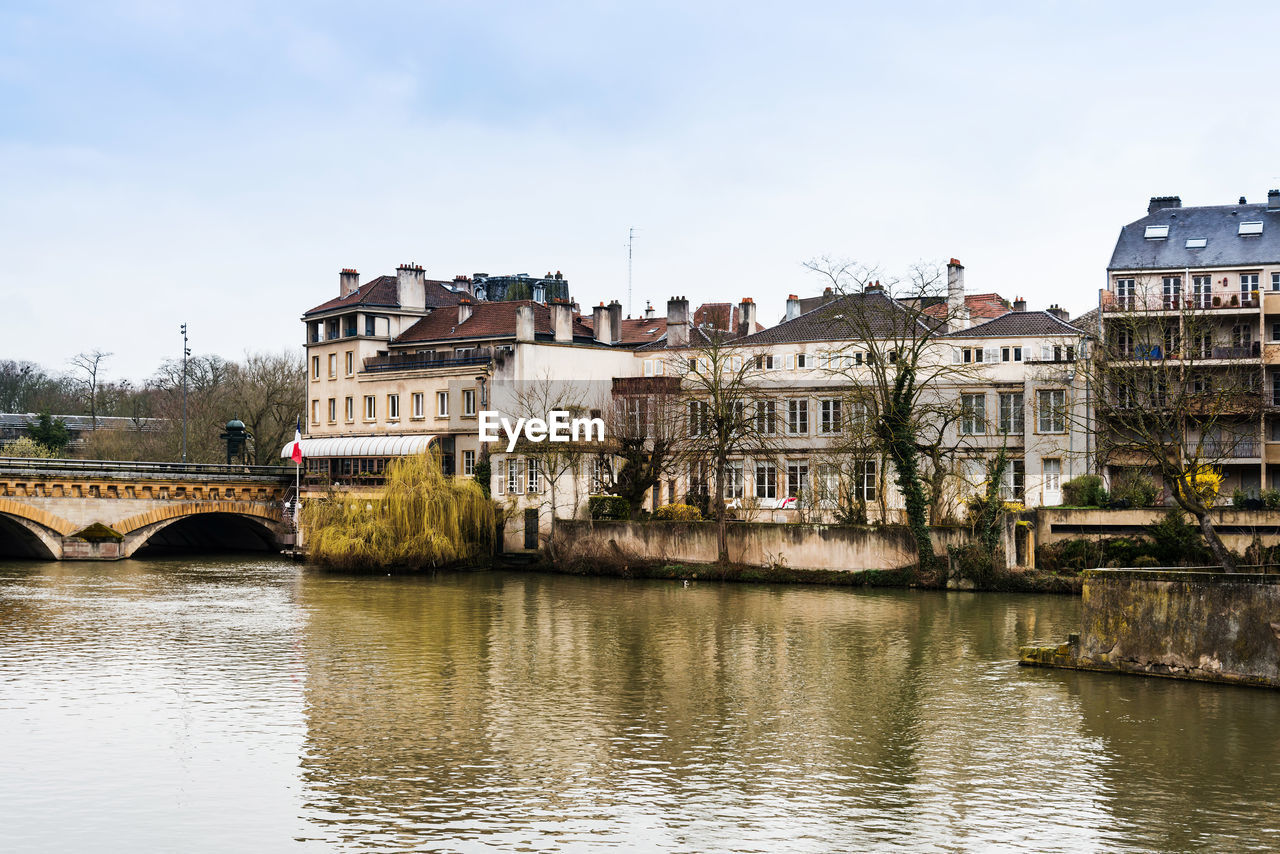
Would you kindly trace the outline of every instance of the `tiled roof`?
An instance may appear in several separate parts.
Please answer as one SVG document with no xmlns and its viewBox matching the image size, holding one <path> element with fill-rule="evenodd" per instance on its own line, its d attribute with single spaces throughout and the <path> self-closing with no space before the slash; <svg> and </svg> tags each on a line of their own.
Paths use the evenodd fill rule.
<svg viewBox="0 0 1280 854">
<path fill-rule="evenodd" d="M 696 347 L 705 346 L 711 343 L 711 339 L 704 330 L 697 327 L 690 327 L 690 346 Z M 636 349 L 648 351 L 668 349 L 666 332 L 664 331 L 658 339 L 652 343 L 640 346 Z M 746 339 L 733 339 L 735 342 Z"/>
<path fill-rule="evenodd" d="M 393 275 L 382 275 L 362 285 L 354 292 L 345 297 L 334 298 L 305 312 L 304 316 L 357 306 L 399 308 L 398 287 L 398 277 Z M 435 308 L 456 305 L 461 295 L 453 291 L 447 286 L 452 283 L 434 280 L 426 280 L 426 308 Z"/>
<path fill-rule="evenodd" d="M 1099 309 L 1095 308 L 1071 320 L 1072 325 L 1084 330 L 1090 334 L 1097 334 L 1099 326 Z"/>
<path fill-rule="evenodd" d="M 997 293 L 965 295 L 965 304 L 972 320 L 997 318 L 1010 310 L 1010 303 Z M 939 298 L 938 302 L 923 309 L 923 313 L 938 319 L 944 319 L 948 313 L 945 299 Z"/>
<path fill-rule="evenodd" d="M 943 336 L 950 338 L 985 337 L 1069 336 L 1078 336 L 1088 333 L 1086 330 L 1061 320 L 1045 311 L 1008 312 L 998 318 Z"/>
<path fill-rule="evenodd" d="M 745 346 L 796 342 L 849 340 L 852 332 L 849 316 L 863 316 L 867 322 L 859 325 L 868 327 L 857 331 L 887 336 L 902 333 L 904 322 L 910 322 L 907 308 L 880 291 L 873 291 L 839 297 L 793 319 L 737 340 Z"/>
<path fill-rule="evenodd" d="M 1265 204 L 1162 208 L 1122 228 L 1107 270 L 1195 268 L 1222 266 L 1246 266 L 1267 263 L 1280 263 L 1280 210 L 1269 210 Z M 1240 222 L 1263 222 L 1262 234 L 1254 236 L 1239 236 Z M 1167 236 L 1160 239 L 1146 239 L 1147 226 L 1168 226 Z M 1187 248 L 1187 240 L 1205 240 L 1202 248 Z"/>
<path fill-rule="evenodd" d="M 666 317 L 655 317 L 650 319 L 640 318 L 624 318 L 621 323 L 622 327 L 620 341 L 621 345 L 644 345 L 660 339 L 665 335 L 667 321 Z M 594 334 L 593 317 L 584 315 L 578 319 L 588 331 L 588 334 Z"/>
<path fill-rule="evenodd" d="M 413 324 L 392 343 L 399 344 L 444 340 L 514 337 L 516 330 L 516 309 L 520 306 L 531 306 L 533 310 L 535 335 L 554 336 L 551 318 L 551 310 L 547 305 L 531 301 L 505 301 L 501 302 L 480 302 L 473 304 L 471 315 L 459 324 L 457 311 L 445 309 L 435 311 Z M 591 329 L 575 317 L 573 324 L 573 337 L 591 337 Z"/>
</svg>

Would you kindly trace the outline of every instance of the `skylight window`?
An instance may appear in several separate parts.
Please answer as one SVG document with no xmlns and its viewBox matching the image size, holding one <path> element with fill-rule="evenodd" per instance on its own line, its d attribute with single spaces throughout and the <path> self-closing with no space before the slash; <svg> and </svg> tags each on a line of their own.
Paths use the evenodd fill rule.
<svg viewBox="0 0 1280 854">
<path fill-rule="evenodd" d="M 1205 248 L 1207 245 L 1207 238 L 1188 238 L 1185 244 L 1185 248 L 1190 249 L 1196 249 Z"/>
<path fill-rule="evenodd" d="M 1145 230 L 1144 238 L 1149 240 L 1160 239 L 1165 239 L 1168 237 L 1169 225 L 1148 225 Z"/>
<path fill-rule="evenodd" d="M 1238 236 L 1255 236 L 1263 234 L 1263 221 L 1242 221 L 1239 225 Z"/>
</svg>

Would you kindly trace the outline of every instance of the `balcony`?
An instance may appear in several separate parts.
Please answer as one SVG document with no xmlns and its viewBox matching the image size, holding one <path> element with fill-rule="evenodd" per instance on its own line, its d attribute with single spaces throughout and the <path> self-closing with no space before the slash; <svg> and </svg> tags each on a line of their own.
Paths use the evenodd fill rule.
<svg viewBox="0 0 1280 854">
<path fill-rule="evenodd" d="M 1229 293 L 1165 296 L 1155 295 L 1117 296 L 1105 301 L 1102 308 L 1105 313 L 1159 311 L 1179 312 L 1184 311 L 1232 311 L 1257 310 L 1261 303 L 1261 295 L 1256 291 L 1248 295 Z"/>
<path fill-rule="evenodd" d="M 1241 359 L 1260 358 L 1262 350 L 1260 342 L 1254 342 L 1235 346 L 1216 346 L 1212 348 L 1212 359 Z"/>
<path fill-rule="evenodd" d="M 1255 459 L 1261 456 L 1262 443 L 1253 439 L 1225 440 L 1217 440 L 1209 439 L 1202 442 L 1200 446 L 1201 452 L 1205 457 L 1221 459 Z"/>
<path fill-rule="evenodd" d="M 492 352 L 487 347 L 473 351 L 470 356 L 438 358 L 431 354 L 424 353 L 404 354 L 386 354 L 364 359 L 363 373 L 375 373 L 396 371 L 431 370 L 472 366 L 488 366 L 493 360 Z"/>
</svg>

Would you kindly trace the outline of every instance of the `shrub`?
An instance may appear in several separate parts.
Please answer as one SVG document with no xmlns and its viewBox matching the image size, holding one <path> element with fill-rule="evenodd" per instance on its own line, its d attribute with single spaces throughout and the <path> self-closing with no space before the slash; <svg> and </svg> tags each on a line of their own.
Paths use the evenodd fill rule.
<svg viewBox="0 0 1280 854">
<path fill-rule="evenodd" d="M 1261 494 L 1261 498 L 1266 509 L 1271 510 L 1280 509 L 1280 490 L 1272 488 L 1263 490 Z"/>
<path fill-rule="evenodd" d="M 1127 501 L 1130 506 L 1139 507 L 1151 506 L 1155 504 L 1159 491 L 1151 479 L 1137 472 L 1129 472 L 1119 476 L 1112 484 L 1111 499 Z"/>
<path fill-rule="evenodd" d="M 1240 488 L 1238 488 L 1233 491 L 1231 498 L 1232 506 L 1238 509 L 1244 507 L 1246 502 L 1250 497 L 1246 491 Z"/>
<path fill-rule="evenodd" d="M 1101 476 L 1093 475 L 1081 475 L 1063 484 L 1063 495 L 1066 504 L 1071 506 L 1086 507 L 1102 507 L 1106 505 L 1108 498 Z"/>
<path fill-rule="evenodd" d="M 991 585 L 1004 575 L 1003 564 L 1003 551 L 998 549 L 993 552 L 989 551 L 979 543 L 970 543 L 963 545 L 949 547 L 951 571 L 958 577 L 970 580 L 979 588 L 985 588 Z"/>
<path fill-rule="evenodd" d="M 1192 486 L 1198 496 L 1207 506 L 1212 507 L 1219 496 L 1223 477 L 1222 472 L 1209 466 L 1200 466 L 1193 475 Z"/>
<path fill-rule="evenodd" d="M 4 444 L 0 444 L 0 456 L 34 459 L 41 458 L 56 458 L 58 453 L 28 436 L 24 436 Z"/>
<path fill-rule="evenodd" d="M 591 496 L 588 501 L 588 506 L 591 520 L 626 520 L 630 518 L 630 506 L 626 499 L 619 496 Z"/>
<path fill-rule="evenodd" d="M 1185 565 L 1205 565 L 1213 562 L 1211 554 L 1203 542 L 1200 532 L 1195 526 L 1188 523 L 1184 515 L 1179 509 L 1169 510 L 1162 520 L 1146 527 L 1146 534 L 1151 540 L 1151 554 L 1159 561 L 1158 565 L 1168 566 Z"/>
<path fill-rule="evenodd" d="M 702 521 L 704 517 L 697 508 L 686 504 L 668 504 L 660 507 L 654 512 L 652 518 L 657 521 L 680 521 L 685 522 Z"/>
<path fill-rule="evenodd" d="M 1142 568 L 1159 566 L 1160 564 L 1157 558 L 1152 555 L 1140 555 L 1132 561 L 1132 566 L 1136 568 Z"/>
</svg>

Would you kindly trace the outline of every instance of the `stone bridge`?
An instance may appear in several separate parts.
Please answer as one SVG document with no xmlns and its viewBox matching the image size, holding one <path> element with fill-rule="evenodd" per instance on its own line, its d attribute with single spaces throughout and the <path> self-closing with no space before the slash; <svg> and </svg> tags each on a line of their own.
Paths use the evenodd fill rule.
<svg viewBox="0 0 1280 854">
<path fill-rule="evenodd" d="M 292 525 L 283 508 L 294 496 L 292 468 L 62 460 L 36 460 L 0 457 L 0 556 L 66 560 L 114 560 L 131 556 L 140 551 L 277 550 L 292 543 Z"/>
</svg>

